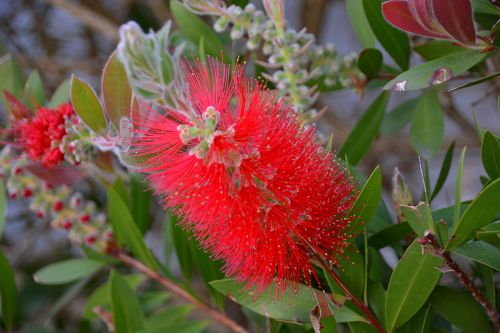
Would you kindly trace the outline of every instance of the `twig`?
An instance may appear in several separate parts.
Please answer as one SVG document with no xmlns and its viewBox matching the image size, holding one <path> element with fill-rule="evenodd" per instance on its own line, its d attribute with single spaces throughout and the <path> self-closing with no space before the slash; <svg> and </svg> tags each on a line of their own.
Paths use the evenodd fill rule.
<svg viewBox="0 0 500 333">
<path fill-rule="evenodd" d="M 452 270 L 463 285 L 468 289 L 469 289 L 472 295 L 477 301 L 486 311 L 495 328 L 495 332 L 500 332 L 500 317 L 488 300 L 474 284 L 472 280 L 466 275 L 455 261 L 451 257 L 449 251 L 444 250 L 438 242 L 436 238 L 432 233 L 428 232 L 424 236 L 420 243 L 424 245 L 428 244 L 432 246 L 435 254 L 440 256 L 444 259 L 447 266 Z"/>
<path fill-rule="evenodd" d="M 366 318 L 370 323 L 377 331 L 381 333 L 385 333 L 385 330 L 371 311 L 368 306 L 362 303 L 352 292 L 344 283 L 338 275 L 328 265 L 320 255 L 315 254 L 316 258 L 319 262 L 321 266 L 344 292 L 349 298 L 364 314 Z"/>
<path fill-rule="evenodd" d="M 174 294 L 197 307 L 198 309 L 203 311 L 215 320 L 215 322 L 219 323 L 225 326 L 235 333 L 247 333 L 249 332 L 224 314 L 209 306 L 187 292 L 172 281 L 168 279 L 144 265 L 142 262 L 138 261 L 124 253 L 120 251 L 121 252 L 114 253 L 114 256 L 127 265 L 143 273 L 150 278 L 156 281 Z"/>
<path fill-rule="evenodd" d="M 87 26 L 95 30 L 105 36 L 109 39 L 113 41 L 118 41 L 119 37 L 118 32 L 118 28 L 112 21 L 93 11 L 83 6 L 76 3 L 70 2 L 66 0 L 42 0 L 47 3 L 60 8 L 64 10 L 71 15 Z"/>
<path fill-rule="evenodd" d="M 106 324 L 109 333 L 110 332 L 114 332 L 115 328 L 113 322 L 113 315 L 101 306 L 97 306 L 92 309 L 92 311 L 98 316 L 99 316 L 102 321 Z"/>
</svg>

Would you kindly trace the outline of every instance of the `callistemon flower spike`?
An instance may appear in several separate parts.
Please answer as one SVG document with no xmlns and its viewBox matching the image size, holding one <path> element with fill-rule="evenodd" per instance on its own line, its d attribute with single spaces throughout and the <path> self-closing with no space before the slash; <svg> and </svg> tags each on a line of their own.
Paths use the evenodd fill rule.
<svg viewBox="0 0 500 333">
<path fill-rule="evenodd" d="M 288 105 L 257 83 L 244 77 L 243 67 L 237 65 L 234 69 L 210 59 L 207 64 L 199 63 L 184 66 L 187 83 L 185 95 L 196 115 L 190 118 L 174 110 L 167 110 L 156 117 L 140 118 L 136 122 L 132 153 L 148 158 L 140 167 L 162 200 L 165 207 L 184 217 L 182 225 L 192 231 L 203 247 L 225 262 L 224 269 L 227 275 L 234 277 L 261 292 L 274 281 L 277 286 L 276 293 L 291 285 L 296 287 L 298 282 L 311 283 L 313 268 L 309 258 L 319 254 L 334 263 L 345 247 L 349 236 L 347 231 L 351 218 L 348 214 L 354 195 L 354 186 L 351 178 L 330 152 L 326 153 L 318 143 L 314 128 L 304 126 L 299 116 Z"/>
</svg>

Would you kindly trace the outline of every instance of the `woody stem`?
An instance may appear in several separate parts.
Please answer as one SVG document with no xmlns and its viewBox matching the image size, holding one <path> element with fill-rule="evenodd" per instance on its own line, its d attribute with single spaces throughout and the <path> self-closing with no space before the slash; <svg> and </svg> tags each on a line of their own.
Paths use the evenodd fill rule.
<svg viewBox="0 0 500 333">
<path fill-rule="evenodd" d="M 128 266 L 137 270 L 159 283 L 164 287 L 177 296 L 192 304 L 200 310 L 204 312 L 214 319 L 215 322 L 224 325 L 233 332 L 238 333 L 249 333 L 246 329 L 242 327 L 224 314 L 206 304 L 193 296 L 174 282 L 161 275 L 148 267 L 141 262 L 129 256 L 120 250 L 119 252 L 113 254 L 115 257 Z"/>
<path fill-rule="evenodd" d="M 378 332 L 382 333 L 386 332 L 382 325 L 380 324 L 375 316 L 368 307 L 368 306 L 361 302 L 345 284 L 333 269 L 326 263 L 322 257 L 316 254 L 316 258 L 319 262 L 321 266 L 335 282 L 343 291 L 348 298 L 362 311 L 366 318 L 370 323 Z"/>
<path fill-rule="evenodd" d="M 433 248 L 436 254 L 440 256 L 444 259 L 446 264 L 453 272 L 462 284 L 468 289 L 469 289 L 472 295 L 476 300 L 485 310 L 495 328 L 495 332 L 500 332 L 500 317 L 491 304 L 487 299 L 475 285 L 472 281 L 452 258 L 449 251 L 445 251 L 438 242 L 436 238 L 433 234 L 429 233 L 424 236 L 424 238 Z"/>
</svg>

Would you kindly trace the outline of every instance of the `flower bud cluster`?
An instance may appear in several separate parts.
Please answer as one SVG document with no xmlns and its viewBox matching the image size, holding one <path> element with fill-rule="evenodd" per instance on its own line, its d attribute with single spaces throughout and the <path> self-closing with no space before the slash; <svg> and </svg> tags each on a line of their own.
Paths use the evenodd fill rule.
<svg viewBox="0 0 500 333">
<path fill-rule="evenodd" d="M 91 132 L 84 124 L 77 114 L 73 114 L 72 116 L 65 119 L 65 123 L 66 135 L 61 140 L 58 146 L 61 151 L 64 155 L 64 160 L 73 165 L 78 165 L 84 161 L 88 161 L 95 152 L 95 147 L 91 140 Z"/>
<path fill-rule="evenodd" d="M 354 53 L 342 56 L 337 53 L 333 45 L 321 46 L 316 44 L 315 36 L 304 29 L 298 32 L 290 28 L 286 28 L 283 15 L 277 15 L 283 12 L 283 1 L 267 1 L 266 13 L 256 9 L 253 4 L 248 4 L 244 9 L 236 5 L 226 6 L 223 2 L 214 0 L 204 2 L 196 0 L 183 0 L 187 7 L 199 14 L 209 14 L 217 17 L 213 29 L 218 32 L 229 30 L 232 40 L 247 39 L 246 46 L 247 50 L 255 50 L 260 47 L 267 57 L 267 61 L 259 64 L 275 71 L 271 74 L 264 77 L 274 83 L 282 95 L 289 95 L 296 111 L 300 113 L 305 121 L 313 119 L 318 111 L 312 108 L 318 96 L 315 85 L 321 85 L 327 89 L 337 86 L 341 88 L 353 87 L 358 82 L 364 79 L 363 74 L 356 68 L 357 57 Z"/>
<path fill-rule="evenodd" d="M 89 246 L 101 250 L 106 249 L 109 243 L 113 241 L 113 235 L 109 226 L 106 222 L 106 216 L 98 210 L 94 202 L 84 199 L 80 193 L 72 193 L 70 186 L 49 184 L 31 173 L 27 168 L 31 163 L 25 155 L 17 155 L 9 145 L 0 150 L 0 169 L 2 177 L 6 180 L 7 193 L 11 199 L 25 199 L 30 201 L 29 208 L 39 219 L 50 219 L 52 227 L 69 231 L 69 239 L 75 244 Z"/>
</svg>

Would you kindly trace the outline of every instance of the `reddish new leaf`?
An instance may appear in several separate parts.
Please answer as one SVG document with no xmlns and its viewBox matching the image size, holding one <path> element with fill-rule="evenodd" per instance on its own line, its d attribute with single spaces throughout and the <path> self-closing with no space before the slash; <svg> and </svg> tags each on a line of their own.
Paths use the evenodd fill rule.
<svg viewBox="0 0 500 333">
<path fill-rule="evenodd" d="M 432 4 L 435 17 L 443 28 L 455 39 L 465 45 L 474 45 L 476 41 L 476 35 L 472 15 L 472 8 L 470 0 L 432 0 Z"/>
<path fill-rule="evenodd" d="M 390 0 L 392 1 L 387 1 L 382 4 L 382 12 L 386 20 L 398 29 L 417 34 L 430 37 L 435 37 L 442 38 L 442 35 L 434 32 L 427 29 L 418 22 L 412 14 L 410 10 L 408 2 L 405 0 Z"/>
<path fill-rule="evenodd" d="M 431 0 L 408 0 L 408 5 L 411 12 L 414 18 L 419 22 L 421 26 L 436 37 L 441 38 L 449 38 L 449 37 L 444 30 L 437 21 L 433 14 Z"/>
<path fill-rule="evenodd" d="M 26 106 L 13 95 L 6 90 L 4 90 L 3 93 L 6 101 L 8 105 L 8 110 L 15 120 L 26 119 L 31 118 L 32 114 L 28 107 Z"/>
</svg>

